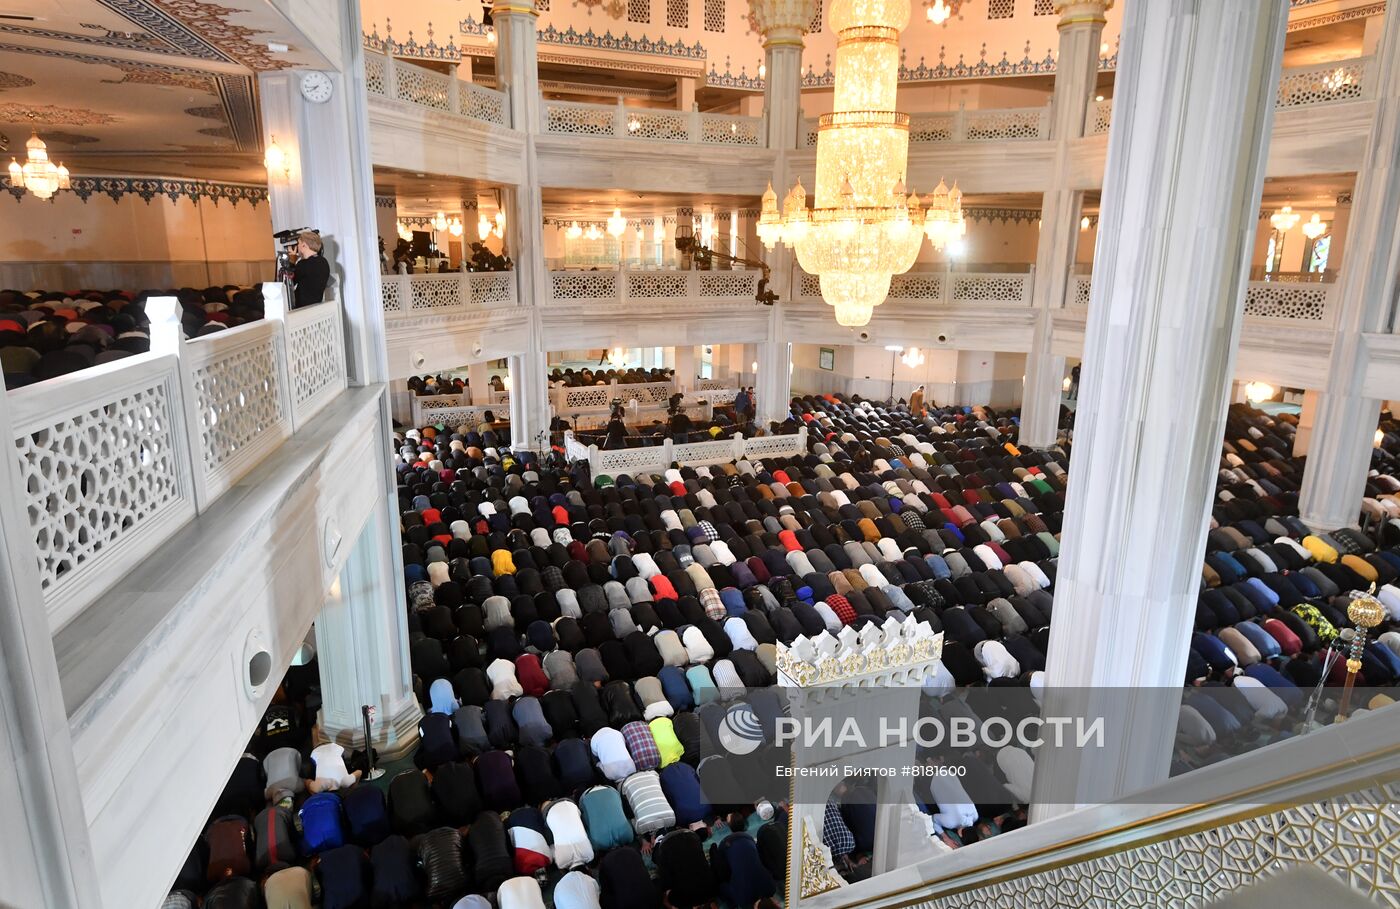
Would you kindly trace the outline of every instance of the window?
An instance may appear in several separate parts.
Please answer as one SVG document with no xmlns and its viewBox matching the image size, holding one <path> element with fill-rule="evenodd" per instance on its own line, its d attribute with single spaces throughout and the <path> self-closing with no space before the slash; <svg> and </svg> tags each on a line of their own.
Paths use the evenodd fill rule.
<svg viewBox="0 0 1400 909">
<path fill-rule="evenodd" d="M 1270 236 L 1266 252 L 1266 261 L 1264 267 L 1265 273 L 1271 273 L 1277 270 L 1276 254 L 1279 249 L 1279 234 L 1275 230 Z"/>
<path fill-rule="evenodd" d="M 1050 15 L 1054 14 L 1054 9 L 1053 0 L 1035 0 L 1033 9 L 1034 15 L 1039 16 Z"/>
<path fill-rule="evenodd" d="M 725 29 L 725 0 L 704 0 L 704 31 L 724 33 Z"/>
<path fill-rule="evenodd" d="M 550 8 L 550 0 L 535 0 L 535 9 L 542 12 L 548 12 Z"/>
<path fill-rule="evenodd" d="M 1012 18 L 1014 15 L 1015 0 L 988 0 L 988 11 L 987 16 L 988 20 Z"/>
<path fill-rule="evenodd" d="M 814 34 L 818 33 L 822 30 L 823 12 L 823 5 L 822 0 L 817 0 L 813 17 L 810 21 L 808 27 L 808 32 Z"/>
<path fill-rule="evenodd" d="M 1321 273 L 1327 271 L 1331 237 L 1330 233 L 1311 241 L 1307 259 L 1307 271 L 1311 273 Z"/>
<path fill-rule="evenodd" d="M 641 23 L 645 24 L 650 23 L 650 0 L 627 0 L 627 21 L 637 23 Z"/>
<path fill-rule="evenodd" d="M 688 10 L 689 0 L 666 0 L 666 23 L 668 27 L 683 28 L 688 28 Z"/>
</svg>

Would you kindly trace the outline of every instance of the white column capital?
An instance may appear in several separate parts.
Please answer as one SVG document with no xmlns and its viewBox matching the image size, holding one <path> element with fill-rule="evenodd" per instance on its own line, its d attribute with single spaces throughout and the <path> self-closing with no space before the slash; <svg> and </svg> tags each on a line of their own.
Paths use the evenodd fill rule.
<svg viewBox="0 0 1400 909">
<path fill-rule="evenodd" d="M 750 9 L 760 32 L 764 37 L 764 46 L 787 45 L 803 46 L 803 36 L 807 33 L 811 20 L 817 11 L 817 0 L 750 0 Z"/>
<path fill-rule="evenodd" d="M 1053 5 L 1055 12 L 1059 17 L 1057 28 L 1062 29 L 1081 24 L 1096 24 L 1100 26 L 1106 23 L 1105 13 L 1113 7 L 1114 0 L 1055 0 Z"/>
</svg>

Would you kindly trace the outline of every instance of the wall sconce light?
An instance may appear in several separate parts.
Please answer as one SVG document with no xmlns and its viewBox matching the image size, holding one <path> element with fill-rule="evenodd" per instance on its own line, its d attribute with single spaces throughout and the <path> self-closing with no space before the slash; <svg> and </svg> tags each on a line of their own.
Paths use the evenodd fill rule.
<svg viewBox="0 0 1400 909">
<path fill-rule="evenodd" d="M 290 162 L 285 152 L 277 142 L 275 134 L 273 134 L 265 151 L 263 163 L 269 175 L 269 179 L 278 179 L 282 181 L 290 180 Z"/>
</svg>

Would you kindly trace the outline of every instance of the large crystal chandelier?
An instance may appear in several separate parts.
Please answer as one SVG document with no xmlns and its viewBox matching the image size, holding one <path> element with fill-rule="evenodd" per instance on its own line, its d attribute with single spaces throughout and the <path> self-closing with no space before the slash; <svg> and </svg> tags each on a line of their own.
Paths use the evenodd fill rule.
<svg viewBox="0 0 1400 909">
<path fill-rule="evenodd" d="M 70 176 L 68 170 L 60 163 L 56 167 L 49 158 L 46 145 L 34 131 L 26 144 L 27 162 L 21 166 L 13 157 L 8 169 L 11 186 L 16 189 L 26 189 L 38 199 L 49 199 L 57 190 L 70 188 Z"/>
<path fill-rule="evenodd" d="M 887 297 L 892 275 L 905 272 L 915 263 L 925 231 L 936 249 L 965 232 L 959 191 L 940 182 L 924 211 L 916 194 L 906 192 L 903 178 L 907 162 L 909 117 L 895 110 L 900 33 L 909 21 L 909 0 L 834 0 L 827 19 L 838 35 L 833 112 L 820 117 L 817 144 L 815 207 L 809 212 L 800 179 L 785 197 L 781 217 L 771 184 L 765 193 L 757 234 L 768 249 L 783 241 L 792 247 L 803 270 L 818 275 L 822 297 L 834 307 L 838 324 L 851 327 L 868 324 L 874 307 Z"/>
</svg>

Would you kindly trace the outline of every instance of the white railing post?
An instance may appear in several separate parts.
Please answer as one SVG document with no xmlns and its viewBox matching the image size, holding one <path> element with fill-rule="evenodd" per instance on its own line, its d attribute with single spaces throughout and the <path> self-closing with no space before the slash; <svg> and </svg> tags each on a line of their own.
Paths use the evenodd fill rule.
<svg viewBox="0 0 1400 909">
<path fill-rule="evenodd" d="M 395 57 L 390 53 L 386 52 L 383 74 L 384 94 L 387 98 L 398 100 L 398 84 Z"/>
<path fill-rule="evenodd" d="M 286 284 L 282 282 L 263 282 L 262 287 L 264 302 L 264 318 L 274 323 L 273 342 L 275 367 L 279 373 L 277 385 L 283 411 L 287 414 L 292 433 L 297 430 L 291 393 L 292 371 L 290 360 L 290 336 L 286 316 L 291 307 Z"/>
<path fill-rule="evenodd" d="M 627 138 L 628 134 L 625 107 L 623 98 L 619 95 L 614 113 L 614 135 L 619 138 Z"/>
<path fill-rule="evenodd" d="M 674 462 L 674 447 L 673 440 L 669 437 L 664 439 L 662 447 L 663 451 L 664 459 L 663 471 L 669 469 Z"/>
<path fill-rule="evenodd" d="M 744 459 L 746 455 L 746 448 L 744 436 L 740 433 L 736 433 L 732 440 L 731 453 L 735 461 Z"/>
<path fill-rule="evenodd" d="M 698 105 L 693 103 L 691 111 L 688 113 L 687 130 L 687 137 L 689 142 L 693 143 L 697 143 L 701 142 L 703 130 L 701 124 L 701 118 Z"/>
<path fill-rule="evenodd" d="M 966 123 L 965 102 L 960 101 L 957 110 L 953 113 L 950 131 L 950 136 L 953 141 L 962 141 L 966 140 Z"/>
<path fill-rule="evenodd" d="M 204 467 L 202 453 L 204 449 L 196 398 L 193 392 L 193 381 L 185 350 L 187 344 L 181 319 L 182 308 L 176 297 L 153 297 L 148 299 L 146 306 L 151 342 L 151 353 L 176 356 L 178 381 L 178 406 L 184 415 L 183 426 L 185 432 L 184 449 L 188 460 L 196 513 L 202 513 L 208 506 L 208 479 Z"/>
<path fill-rule="evenodd" d="M 471 304 L 472 292 L 471 294 L 473 274 L 466 272 L 458 272 L 458 303 L 464 310 Z"/>
<path fill-rule="evenodd" d="M 625 305 L 629 299 L 629 284 L 626 271 L 620 267 L 618 278 L 618 303 Z"/>
<path fill-rule="evenodd" d="M 1038 138 L 1044 139 L 1049 137 L 1051 118 L 1052 118 L 1054 101 L 1052 96 L 1046 103 L 1041 111 L 1037 131 Z"/>
<path fill-rule="evenodd" d="M 462 110 L 460 104 L 460 97 L 461 93 L 460 82 L 455 71 L 455 66 L 448 71 L 448 88 L 447 97 L 449 109 L 453 115 L 462 115 Z"/>
<path fill-rule="evenodd" d="M 1022 285 L 1022 303 L 1026 306 L 1031 306 L 1033 301 L 1032 299 L 1034 283 L 1034 264 L 1028 268 L 1028 270 Z"/>
<path fill-rule="evenodd" d="M 596 443 L 588 445 L 588 449 L 590 468 L 590 482 L 595 482 L 599 473 L 600 462 L 599 455 L 599 450 Z"/>
</svg>

